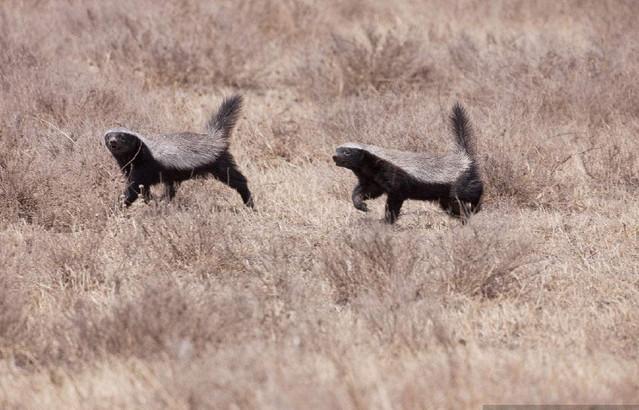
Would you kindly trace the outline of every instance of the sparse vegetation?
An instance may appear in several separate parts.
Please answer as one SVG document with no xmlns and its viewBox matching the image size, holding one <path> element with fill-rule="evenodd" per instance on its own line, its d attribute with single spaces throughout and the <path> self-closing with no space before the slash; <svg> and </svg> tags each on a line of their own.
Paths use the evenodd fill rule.
<svg viewBox="0 0 639 410">
<path fill-rule="evenodd" d="M 639 53 L 639 7 L 634 1 L 486 2 L 480 0 L 416 2 L 257 0 L 152 2 L 25 0 L 0 3 L 0 408 L 478 408 L 485 403 L 637 403 L 639 320 L 639 211 L 632 206 L 639 191 Z M 446 151 L 451 140 L 446 119 L 455 100 L 465 104 L 475 129 L 486 194 L 483 209 L 464 227 L 429 204 L 407 201 L 397 226 L 381 224 L 384 200 L 371 201 L 368 215 L 354 210 L 350 201 L 353 175 L 334 166 L 330 158 L 336 144 L 355 141 L 408 150 Z M 99 137 L 116 124 L 145 131 L 202 130 L 209 113 L 234 91 L 245 95 L 245 107 L 232 141 L 235 158 L 249 180 L 258 211 L 247 210 L 235 193 L 212 180 L 186 182 L 173 202 L 117 208 L 123 177 Z"/>
</svg>

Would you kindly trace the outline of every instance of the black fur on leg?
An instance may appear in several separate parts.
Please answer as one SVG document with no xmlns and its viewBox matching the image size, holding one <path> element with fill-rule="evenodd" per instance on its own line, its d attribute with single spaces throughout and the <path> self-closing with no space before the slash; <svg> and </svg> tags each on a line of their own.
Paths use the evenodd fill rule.
<svg viewBox="0 0 639 410">
<path fill-rule="evenodd" d="M 469 219 L 471 215 L 479 211 L 481 207 L 481 199 L 483 192 L 483 185 L 479 177 L 476 167 L 473 167 L 466 172 L 451 186 L 450 195 L 446 202 L 445 207 L 443 203 L 442 206 L 451 216 L 460 218 L 463 224 Z"/>
<path fill-rule="evenodd" d="M 447 213 L 451 216 L 460 220 L 464 225 L 472 214 L 471 207 L 469 203 L 461 201 L 458 197 L 450 201 L 448 206 L 445 209 Z"/>
<path fill-rule="evenodd" d="M 368 210 L 367 204 L 363 201 L 370 199 L 374 199 L 382 195 L 384 192 L 382 188 L 372 181 L 365 179 L 367 178 L 360 177 L 358 183 L 355 187 L 352 193 L 352 199 L 354 207 L 360 211 L 367 212 Z"/>
<path fill-rule="evenodd" d="M 139 196 L 138 185 L 132 183 L 127 186 L 125 191 L 123 195 L 123 204 L 127 207 L 137 200 L 138 196 Z"/>
<path fill-rule="evenodd" d="M 232 156 L 229 152 L 224 152 L 218 159 L 210 170 L 211 174 L 218 180 L 236 190 L 240 195 L 245 205 L 251 208 L 255 208 L 252 195 L 248 187 L 248 183 L 246 178 L 239 170 Z"/>
<path fill-rule="evenodd" d="M 165 198 L 169 201 L 170 201 L 175 197 L 177 189 L 180 183 L 176 182 L 166 182 L 164 183 L 165 187 Z"/>
<path fill-rule="evenodd" d="M 403 204 L 404 200 L 403 198 L 394 196 L 392 195 L 388 195 L 386 204 L 385 213 L 385 221 L 390 224 L 394 224 L 399 216 L 401 208 Z"/>
<path fill-rule="evenodd" d="M 149 185 L 141 185 L 139 188 L 140 192 L 141 192 L 144 202 L 148 204 L 151 200 L 152 198 Z"/>
</svg>

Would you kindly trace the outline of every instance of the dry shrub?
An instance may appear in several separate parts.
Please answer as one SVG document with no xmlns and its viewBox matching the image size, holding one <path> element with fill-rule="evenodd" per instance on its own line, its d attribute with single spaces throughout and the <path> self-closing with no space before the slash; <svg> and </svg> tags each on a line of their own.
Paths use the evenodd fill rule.
<svg viewBox="0 0 639 410">
<path fill-rule="evenodd" d="M 92 231 L 84 231 L 78 234 L 67 234 L 62 241 L 59 234 L 52 233 L 50 239 L 46 241 L 39 241 L 38 245 L 42 251 L 43 257 L 40 262 L 42 271 L 40 281 L 47 283 L 42 279 L 46 278 L 51 287 L 69 291 L 81 293 L 97 289 L 106 282 L 100 261 L 98 251 L 101 247 L 101 238 Z"/>
<path fill-rule="evenodd" d="M 110 193 L 103 188 L 109 184 L 111 178 L 105 170 L 106 162 L 97 159 L 91 148 L 87 149 L 86 136 L 73 143 L 57 131 L 41 130 L 34 132 L 35 125 L 19 125 L 1 133 L 0 139 L 0 219 L 4 224 L 22 220 L 59 231 L 71 231 L 78 226 L 77 216 L 84 215 L 86 226 L 103 224 L 91 217 L 108 212 Z M 46 168 L 37 164 L 47 163 Z"/>
<path fill-rule="evenodd" d="M 466 33 L 450 41 L 448 47 L 451 66 L 462 76 L 469 95 L 490 119 L 488 127 L 482 130 L 484 139 L 479 142 L 488 157 L 483 163 L 484 175 L 488 182 L 488 194 L 512 199 L 519 205 L 529 206 L 546 205 L 563 207 L 572 205 L 575 187 L 594 182 L 598 189 L 608 190 L 611 184 L 631 188 L 637 174 L 636 162 L 632 156 L 637 150 L 636 140 L 627 134 L 627 128 L 636 128 L 632 119 L 638 116 L 639 94 L 635 88 L 626 86 L 639 74 L 636 54 L 627 51 L 636 44 L 634 40 L 620 40 L 628 37 L 619 21 L 626 21 L 631 12 L 626 4 L 620 2 L 604 10 L 591 3 L 586 7 L 578 8 L 574 18 L 589 21 L 588 41 L 575 41 L 575 38 L 539 30 L 491 33 L 484 37 Z M 527 9 L 519 5 L 518 14 Z"/>
<path fill-rule="evenodd" d="M 25 52 L 21 45 L 12 42 L 7 52 L 16 59 L 7 62 L 0 77 L 5 80 L 9 98 L 0 100 L 0 115 L 2 127 L 0 134 L 0 204 L 0 219 L 6 223 L 22 220 L 67 232 L 77 225 L 77 216 L 84 215 L 83 219 L 89 224 L 97 221 L 91 217 L 103 213 L 108 206 L 108 194 L 102 188 L 110 178 L 94 148 L 99 146 L 98 129 L 102 128 L 100 116 L 113 117 L 130 111 L 127 99 L 121 98 L 124 92 L 66 67 L 62 68 L 45 55 L 39 54 L 37 49 Z"/>
<path fill-rule="evenodd" d="M 415 273 L 417 268 L 420 257 L 413 242 L 404 242 L 394 237 L 390 231 L 381 228 L 344 237 L 342 242 L 324 251 L 322 259 L 322 270 L 334 287 L 336 302 L 341 304 L 349 302 L 361 295 L 369 293 L 380 295 L 392 292 L 394 287 L 399 286 Z"/>
<path fill-rule="evenodd" d="M 480 163 L 481 177 L 485 184 L 486 197 L 494 201 L 508 199 L 521 206 L 537 207 L 542 204 L 548 204 L 550 199 L 541 198 L 551 182 L 550 169 L 546 167 L 536 167 L 537 164 L 532 164 L 523 158 L 513 158 L 512 155 L 516 155 L 516 149 L 505 148 L 501 150 L 497 150 L 484 156 Z"/>
<path fill-rule="evenodd" d="M 0 269 L 0 358 L 4 359 L 18 351 L 24 337 L 27 323 L 28 314 L 27 307 L 27 299 L 20 286 L 20 280 L 12 276 L 10 272 Z"/>
<path fill-rule="evenodd" d="M 24 144 L 19 144 L 16 138 L 11 137 L 0 128 L 0 222 L 5 223 L 18 220 L 32 221 L 38 210 L 38 194 L 40 188 L 31 169 L 34 159 L 26 156 Z"/>
<path fill-rule="evenodd" d="M 636 126 L 629 130 L 614 130 L 619 133 L 617 138 L 607 142 L 605 145 L 601 144 L 595 145 L 590 149 L 586 150 L 581 156 L 584 171 L 588 177 L 592 178 L 603 190 L 608 191 L 619 187 L 631 193 L 635 193 L 639 188 L 639 144 L 634 137 Z"/>
<path fill-rule="evenodd" d="M 321 56 L 314 54 L 307 56 L 307 64 L 304 68 L 305 73 L 310 72 L 310 76 L 304 76 L 311 84 L 312 89 L 317 95 L 346 96 L 382 92 L 389 90 L 405 90 L 424 86 L 432 81 L 432 62 L 426 50 L 426 46 L 413 27 L 403 30 L 398 27 L 382 30 L 369 25 L 354 32 L 348 33 L 333 34 L 328 47 Z"/>
<path fill-rule="evenodd" d="M 126 356 L 148 357 L 163 353 L 178 357 L 188 357 L 200 351 L 208 344 L 220 343 L 229 339 L 240 339 L 244 333 L 245 321 L 252 316 L 252 308 L 240 299 L 230 299 L 225 293 L 212 297 L 210 293 L 213 289 L 196 284 L 192 286 L 167 279 L 158 278 L 145 285 L 143 289 L 118 296 L 107 310 L 87 302 L 78 303 L 70 320 L 67 331 L 71 331 L 70 346 L 63 346 L 63 353 L 72 357 L 90 357 L 108 354 Z"/>
<path fill-rule="evenodd" d="M 448 127 L 448 119 L 449 111 L 442 113 L 431 105 L 425 103 L 423 95 L 418 92 L 399 94 L 389 92 L 382 95 L 353 97 L 338 100 L 324 112 L 321 121 L 327 140 L 336 145 L 349 141 L 359 142 L 408 151 L 427 152 L 435 155 L 444 153 L 452 148 L 454 138 Z"/>
<path fill-rule="evenodd" d="M 273 78 L 274 68 L 277 63 L 271 56 L 284 44 L 299 41 L 303 34 L 298 23 L 309 16 L 308 7 L 298 2 L 262 2 L 244 1 L 210 4 L 187 0 L 164 8 L 160 14 L 150 1 L 147 7 L 124 6 L 101 2 L 67 16 L 59 16 L 73 27 L 77 27 L 77 37 L 91 42 L 84 52 L 88 60 L 100 69 L 142 74 L 147 85 L 176 86 L 203 89 L 209 89 L 213 86 L 226 86 L 250 88 L 261 87 Z"/>
<path fill-rule="evenodd" d="M 192 271 L 197 276 L 206 277 L 236 272 L 243 268 L 241 251 L 233 247 L 234 241 L 233 236 L 239 234 L 236 227 L 229 225 L 224 216 L 206 214 L 195 217 L 188 215 L 179 215 L 169 218 L 163 215 L 162 203 L 159 210 L 145 209 L 131 232 L 127 233 L 129 241 L 119 244 L 126 248 L 125 252 L 136 259 L 136 263 L 153 265 L 169 271 L 174 270 Z"/>
<path fill-rule="evenodd" d="M 317 147 L 308 139 L 299 138 L 299 135 L 314 132 L 316 128 L 306 123 L 294 113 L 286 112 L 257 112 L 262 118 L 248 120 L 248 125 L 243 127 L 241 131 L 243 141 L 236 142 L 234 146 L 250 146 L 251 163 L 261 166 L 271 166 L 275 164 L 280 164 L 284 161 L 298 165 L 305 164 L 309 161 L 317 160 Z M 255 111 L 248 115 L 256 115 Z M 288 108 L 296 104 L 291 103 Z M 295 107 L 298 111 L 301 107 Z"/>
<path fill-rule="evenodd" d="M 537 272 L 531 268 L 530 264 L 536 261 L 533 257 L 534 248 L 531 240 L 521 236 L 521 232 L 504 229 L 483 232 L 472 227 L 457 228 L 442 247 L 444 251 L 444 259 L 438 262 L 442 271 L 439 279 L 445 292 L 480 298 L 500 298 L 509 297 L 518 298 L 530 290 Z"/>
<path fill-rule="evenodd" d="M 608 158 L 605 162 L 611 165 L 610 174 L 605 174 L 600 177 L 603 183 L 612 181 L 620 184 L 632 192 L 636 192 L 639 188 L 639 154 L 637 150 L 628 149 L 624 150 L 615 144 L 607 149 L 605 154 Z"/>
</svg>

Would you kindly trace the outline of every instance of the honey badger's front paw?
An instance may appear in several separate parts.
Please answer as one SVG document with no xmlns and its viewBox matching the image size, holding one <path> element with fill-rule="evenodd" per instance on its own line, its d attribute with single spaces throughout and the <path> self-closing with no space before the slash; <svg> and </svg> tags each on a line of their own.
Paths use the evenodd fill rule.
<svg viewBox="0 0 639 410">
<path fill-rule="evenodd" d="M 366 203 L 362 202 L 356 202 L 355 204 L 354 202 L 354 207 L 359 210 L 364 212 L 368 212 L 368 208 Z"/>
</svg>

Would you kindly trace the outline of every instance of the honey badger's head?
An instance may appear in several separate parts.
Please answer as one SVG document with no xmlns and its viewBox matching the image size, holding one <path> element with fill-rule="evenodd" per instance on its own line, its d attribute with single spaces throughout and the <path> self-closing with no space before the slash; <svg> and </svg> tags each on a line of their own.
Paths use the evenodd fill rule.
<svg viewBox="0 0 639 410">
<path fill-rule="evenodd" d="M 113 129 L 115 130 L 110 130 L 105 133 L 104 138 L 105 145 L 114 156 L 117 157 L 125 156 L 135 154 L 139 148 L 141 143 L 140 139 L 130 131 L 122 129 Z"/>
<path fill-rule="evenodd" d="M 345 144 L 338 147 L 336 151 L 335 155 L 333 155 L 333 159 L 336 165 L 342 167 L 354 170 L 360 168 L 363 164 L 364 159 L 365 155 L 365 151 L 355 144 Z"/>
</svg>

